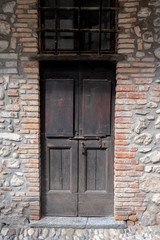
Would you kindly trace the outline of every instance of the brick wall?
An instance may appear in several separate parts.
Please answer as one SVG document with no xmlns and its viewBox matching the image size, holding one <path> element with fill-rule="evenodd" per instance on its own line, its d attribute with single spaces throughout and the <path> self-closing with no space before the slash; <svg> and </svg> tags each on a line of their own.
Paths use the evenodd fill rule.
<svg viewBox="0 0 160 240">
<path fill-rule="evenodd" d="M 127 223 L 133 225 L 138 220 L 144 225 L 159 224 L 159 203 L 160 197 L 158 189 L 160 185 L 159 166 L 160 160 L 159 143 L 159 119 L 158 115 L 160 111 L 158 110 L 160 100 L 159 93 L 159 80 L 158 76 L 159 70 L 158 65 L 159 59 L 155 58 L 155 52 L 160 51 L 157 49 L 159 42 L 159 29 L 160 23 L 158 15 L 160 8 L 156 9 L 160 5 L 159 1 L 149 1 L 119 0 L 121 10 L 118 17 L 120 32 L 118 38 L 118 53 L 126 55 L 126 60 L 117 63 L 117 79 L 115 115 L 115 218 L 118 220 L 127 220 Z"/>
<path fill-rule="evenodd" d="M 115 219 L 120 220 L 126 220 L 128 224 L 134 225 L 137 221 L 144 225 L 152 225 L 160 223 L 160 174 L 160 125 L 159 92 L 160 88 L 159 71 L 160 47 L 159 49 L 160 37 L 160 30 L 159 32 L 160 20 L 159 16 L 160 10 L 160 4 L 159 0 L 151 0 L 149 1 L 119 0 L 120 7 L 118 19 L 120 31 L 118 37 L 118 53 L 125 55 L 125 60 L 117 62 L 117 78 L 115 116 Z M 40 132 L 39 99 L 39 69 L 38 62 L 29 60 L 31 56 L 36 54 L 38 50 L 37 45 L 37 21 L 36 0 L 22 0 L 12 1 L 0 0 L 1 5 L 0 14 L 0 214 L 0 222 L 17 220 L 24 221 L 28 218 L 38 220 L 40 216 L 40 141 L 39 136 Z"/>
</svg>

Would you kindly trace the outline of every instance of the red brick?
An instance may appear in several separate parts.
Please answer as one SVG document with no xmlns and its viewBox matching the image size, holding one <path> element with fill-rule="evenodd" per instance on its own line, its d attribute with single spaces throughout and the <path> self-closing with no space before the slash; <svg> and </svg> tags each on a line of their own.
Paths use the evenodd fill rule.
<svg viewBox="0 0 160 240">
<path fill-rule="evenodd" d="M 124 152 L 126 153 L 118 152 L 120 153 L 115 153 L 115 157 L 120 158 L 134 158 L 135 156 L 135 154 L 133 153 L 128 153 Z"/>
<path fill-rule="evenodd" d="M 123 145 L 121 146 L 125 145 L 129 145 L 131 143 L 126 141 L 115 140 L 115 145 Z"/>
<path fill-rule="evenodd" d="M 125 140 L 128 139 L 128 136 L 124 134 L 116 134 L 115 137 L 115 139 L 121 139 Z"/>
<path fill-rule="evenodd" d="M 119 73 L 139 73 L 140 71 L 140 69 L 138 68 L 118 68 L 117 71 Z"/>
<path fill-rule="evenodd" d="M 136 159 L 132 159 L 131 162 L 131 164 L 136 165 L 138 164 L 138 160 Z"/>
<path fill-rule="evenodd" d="M 145 211 L 146 209 L 146 207 L 136 207 L 135 210 L 138 211 Z"/>
<path fill-rule="evenodd" d="M 124 216 L 115 216 L 115 220 L 120 221 L 125 221 L 127 218 Z"/>
<path fill-rule="evenodd" d="M 135 170 L 138 171 L 143 171 L 144 170 L 144 166 L 142 165 L 138 165 L 140 166 L 136 166 Z"/>
<path fill-rule="evenodd" d="M 131 147 L 130 151 L 133 152 L 135 152 L 139 149 L 136 147 Z"/>
<path fill-rule="evenodd" d="M 132 66 L 135 67 L 141 67 L 152 68 L 156 65 L 155 64 L 151 62 L 152 63 L 147 62 L 149 63 L 145 62 L 146 63 L 138 62 L 133 62 Z"/>
<path fill-rule="evenodd" d="M 133 226 L 136 224 L 132 221 L 128 220 L 127 223 L 128 224 L 126 225 Z"/>
<path fill-rule="evenodd" d="M 135 86 L 117 86 L 116 91 L 121 91 L 125 92 L 123 91 L 128 92 L 132 92 L 137 91 L 137 87 Z"/>
<path fill-rule="evenodd" d="M 40 212 L 38 216 L 32 215 L 34 216 L 30 215 L 29 218 L 31 220 L 40 220 Z"/>
<path fill-rule="evenodd" d="M 136 183 L 131 183 L 130 186 L 132 188 L 138 188 L 140 186 Z"/>
<path fill-rule="evenodd" d="M 129 98 L 138 99 L 142 99 L 147 97 L 147 94 L 145 93 L 127 93 L 127 97 Z"/>
<path fill-rule="evenodd" d="M 134 123 L 134 119 L 132 118 L 115 118 L 115 123 Z"/>
<path fill-rule="evenodd" d="M 8 97 L 9 96 L 19 96 L 19 94 L 18 90 L 7 90 Z"/>
<path fill-rule="evenodd" d="M 116 165 L 115 168 L 117 170 L 133 170 L 133 166 L 127 165 L 126 166 Z"/>
<path fill-rule="evenodd" d="M 134 78 L 133 81 L 137 84 L 150 84 L 152 82 L 152 78 Z"/>
<path fill-rule="evenodd" d="M 130 160 L 128 159 L 115 159 L 115 164 L 126 164 L 130 164 Z M 118 166 L 119 166 L 120 165 L 118 165 Z"/>
<path fill-rule="evenodd" d="M 20 197 L 12 197 L 12 201 L 16 201 L 21 202 L 22 200 L 22 198 Z"/>
</svg>

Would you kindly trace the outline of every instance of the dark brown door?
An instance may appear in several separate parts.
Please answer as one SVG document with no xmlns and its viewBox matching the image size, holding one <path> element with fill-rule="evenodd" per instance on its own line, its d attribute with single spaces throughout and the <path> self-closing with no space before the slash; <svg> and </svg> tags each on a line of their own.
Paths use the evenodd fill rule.
<svg viewBox="0 0 160 240">
<path fill-rule="evenodd" d="M 41 70 L 41 115 L 42 163 L 42 211 L 44 215 L 61 216 L 107 216 L 113 214 L 113 131 L 114 87 L 114 66 L 106 63 L 66 63 L 56 63 L 42 63 Z"/>
</svg>

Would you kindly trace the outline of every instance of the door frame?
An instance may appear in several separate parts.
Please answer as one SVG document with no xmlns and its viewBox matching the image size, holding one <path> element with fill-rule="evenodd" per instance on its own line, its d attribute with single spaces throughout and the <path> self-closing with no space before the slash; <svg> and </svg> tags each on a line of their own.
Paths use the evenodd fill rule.
<svg viewBox="0 0 160 240">
<path fill-rule="evenodd" d="M 116 64 L 106 61 L 77 61 L 76 65 L 77 64 L 81 63 L 85 64 L 88 63 L 92 65 L 92 64 L 96 65 L 97 64 L 103 64 L 107 66 L 106 68 L 110 68 L 112 66 L 113 69 L 114 67 L 114 79 L 112 82 L 111 101 L 111 132 L 112 140 L 111 144 L 112 160 L 113 172 L 114 170 L 114 130 L 114 125 L 115 101 L 115 94 L 116 76 Z M 42 66 L 47 66 L 49 62 L 49 65 L 53 64 L 54 68 L 55 70 L 56 68 L 56 64 L 61 65 L 61 69 L 63 69 L 62 65 L 64 64 L 64 65 L 66 69 L 66 62 L 62 61 L 42 61 L 44 62 L 40 62 L 40 73 L 43 68 Z M 40 110 L 41 122 L 41 126 L 44 125 L 44 110 L 43 112 L 44 106 L 44 99 L 41 98 Z M 41 166 L 42 164 L 41 172 L 41 186 L 43 186 L 43 182 L 42 181 L 44 181 L 43 176 L 44 175 L 43 160 L 45 157 L 44 152 L 42 149 L 41 156 Z M 44 137 L 42 133 L 41 136 L 41 145 L 44 144 Z M 69 61 L 68 60 L 67 66 L 68 64 L 70 65 L 75 64 L 75 62 Z M 43 84 L 41 86 L 41 94 L 42 96 L 42 91 L 44 91 Z M 114 195 L 114 186 L 113 187 L 113 197 Z M 113 217 L 114 213 L 114 211 L 112 214 Z M 112 184 L 114 185 L 114 181 Z M 42 206 L 42 202 L 41 200 L 41 204 Z M 114 176 L 113 178 L 113 180 L 114 180 Z M 41 193 L 42 195 L 42 190 Z M 113 174 L 114 175 L 114 171 Z M 40 75 L 41 77 L 41 74 Z M 41 199 L 42 201 L 42 198 Z M 42 207 L 41 208 L 42 210 Z"/>
</svg>

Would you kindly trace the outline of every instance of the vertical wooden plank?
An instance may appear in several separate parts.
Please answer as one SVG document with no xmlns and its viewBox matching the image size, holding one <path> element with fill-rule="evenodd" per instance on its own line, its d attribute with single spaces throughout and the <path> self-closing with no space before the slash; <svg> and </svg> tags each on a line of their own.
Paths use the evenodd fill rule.
<svg viewBox="0 0 160 240">
<path fill-rule="evenodd" d="M 50 160 L 49 158 L 50 164 L 50 190 L 62 190 L 62 153 L 61 149 L 50 149 Z"/>
<path fill-rule="evenodd" d="M 106 159 L 106 149 L 103 150 L 99 149 L 97 151 L 97 156 L 96 160 L 97 162 L 96 167 L 97 165 L 96 170 L 96 190 L 105 190 L 106 188 L 105 189 L 106 183 L 105 184 L 106 176 L 106 161 L 109 159 Z"/>
<path fill-rule="evenodd" d="M 70 190 L 70 157 L 71 159 L 70 153 L 70 149 L 63 149 L 62 152 L 62 189 L 65 190 Z"/>
<path fill-rule="evenodd" d="M 46 83 L 46 111 L 45 120 L 46 132 L 47 136 L 58 137 L 62 137 L 73 136 L 73 118 L 74 90 L 74 81 L 71 79 L 60 79 L 58 80 L 55 79 L 51 80 L 47 80 Z"/>
<path fill-rule="evenodd" d="M 105 136 L 110 135 L 110 115 L 111 93 L 111 83 L 104 79 L 84 79 L 83 82 L 83 88 L 82 115 L 82 121 L 83 135 L 86 136 Z"/>
<path fill-rule="evenodd" d="M 87 152 L 86 157 L 87 169 L 86 173 L 87 177 L 86 175 L 87 183 L 87 190 L 95 190 L 96 188 L 96 169 L 97 165 L 96 167 L 97 157 L 97 153 L 96 153 L 97 151 L 93 149 L 88 149 Z"/>
</svg>

